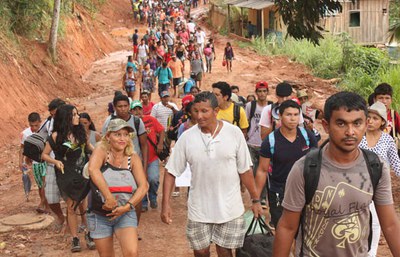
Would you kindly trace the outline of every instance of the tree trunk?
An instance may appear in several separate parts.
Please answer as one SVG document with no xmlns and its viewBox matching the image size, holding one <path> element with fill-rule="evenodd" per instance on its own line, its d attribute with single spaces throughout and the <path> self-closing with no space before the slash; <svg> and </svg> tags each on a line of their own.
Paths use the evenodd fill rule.
<svg viewBox="0 0 400 257">
<path fill-rule="evenodd" d="M 54 0 L 54 5 L 52 23 L 50 33 L 49 41 L 49 45 L 48 49 L 53 62 L 57 62 L 57 40 L 59 21 L 60 16 L 61 0 Z"/>
</svg>

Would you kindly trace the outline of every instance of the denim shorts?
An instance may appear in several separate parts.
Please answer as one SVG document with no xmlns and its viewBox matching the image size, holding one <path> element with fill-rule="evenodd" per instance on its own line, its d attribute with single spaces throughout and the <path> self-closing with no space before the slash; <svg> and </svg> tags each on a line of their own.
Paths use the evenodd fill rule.
<svg viewBox="0 0 400 257">
<path fill-rule="evenodd" d="M 90 232 L 90 236 L 94 239 L 100 239 L 110 237 L 112 237 L 115 231 L 116 230 L 121 228 L 132 227 L 137 228 L 137 218 L 135 210 L 132 210 L 111 221 L 109 217 L 91 212 L 87 212 L 87 218 L 88 228 Z"/>
</svg>

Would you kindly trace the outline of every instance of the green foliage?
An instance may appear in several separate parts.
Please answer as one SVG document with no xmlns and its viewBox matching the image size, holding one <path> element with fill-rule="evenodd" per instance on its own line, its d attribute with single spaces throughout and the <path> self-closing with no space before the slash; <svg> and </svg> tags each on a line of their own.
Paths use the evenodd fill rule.
<svg viewBox="0 0 400 257">
<path fill-rule="evenodd" d="M 339 85 L 342 89 L 351 91 L 356 92 L 366 98 L 373 92 L 375 87 L 379 84 L 384 82 L 390 84 L 393 88 L 393 96 L 392 107 L 397 110 L 400 110 L 400 65 L 396 65 L 379 69 L 376 73 L 372 74 L 368 74 L 364 72 L 361 68 L 354 68 L 345 74 L 343 81 Z"/>
<path fill-rule="evenodd" d="M 345 71 L 348 71 L 355 67 L 359 68 L 365 73 L 371 75 L 377 72 L 379 69 L 387 67 L 389 63 L 389 59 L 387 53 L 381 50 L 375 48 L 363 47 L 355 44 L 348 40 L 347 36 L 343 34 L 342 38 L 343 56 L 343 67 Z"/>
<path fill-rule="evenodd" d="M 32 37 L 37 36 L 41 34 L 43 30 L 51 21 L 52 0 L 38 0 L 34 1 L 28 0 L 3 0 L 2 5 L 2 12 L 8 14 L 4 17 L 2 17 L 2 21 L 0 27 L 4 27 L 4 29 L 14 32 L 20 35 L 28 37 Z"/>
<path fill-rule="evenodd" d="M 393 103 L 393 107 L 400 108 L 400 65 L 394 66 L 390 66 L 388 56 L 386 52 L 380 49 L 364 47 L 353 43 L 347 34 L 343 34 L 338 37 L 328 36 L 321 40 L 319 45 L 315 45 L 306 40 L 296 40 L 292 38 L 288 38 L 282 41 L 272 33 L 264 40 L 257 38 L 252 43 L 240 43 L 239 47 L 252 47 L 258 54 L 265 55 L 283 55 L 287 56 L 292 60 L 303 64 L 309 67 L 312 71 L 314 75 L 327 79 L 334 78 L 341 78 L 342 82 L 338 85 L 341 89 L 356 92 L 366 98 L 371 94 L 376 86 L 380 83 L 386 82 L 393 86 L 394 90 Z"/>
<path fill-rule="evenodd" d="M 47 40 L 53 14 L 53 8 L 54 0 L 0 0 L 0 31 L 10 33 L 14 33 L 29 38 L 33 38 Z M 64 18 L 71 14 L 73 0 L 62 0 L 61 15 L 59 30 L 61 37 L 65 32 L 65 23 Z M 100 6 L 105 3 L 106 0 L 75 0 L 76 3 L 79 4 L 91 12 L 92 14 L 98 11 Z"/>
</svg>

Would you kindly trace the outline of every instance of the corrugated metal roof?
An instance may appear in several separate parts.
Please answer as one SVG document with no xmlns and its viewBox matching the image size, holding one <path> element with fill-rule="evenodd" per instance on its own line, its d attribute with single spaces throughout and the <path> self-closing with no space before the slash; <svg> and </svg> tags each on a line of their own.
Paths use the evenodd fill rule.
<svg viewBox="0 0 400 257">
<path fill-rule="evenodd" d="M 233 5 L 233 6 L 251 9 L 261 10 L 274 5 L 274 2 L 266 0 L 228 0 L 226 3 L 229 5 Z"/>
</svg>

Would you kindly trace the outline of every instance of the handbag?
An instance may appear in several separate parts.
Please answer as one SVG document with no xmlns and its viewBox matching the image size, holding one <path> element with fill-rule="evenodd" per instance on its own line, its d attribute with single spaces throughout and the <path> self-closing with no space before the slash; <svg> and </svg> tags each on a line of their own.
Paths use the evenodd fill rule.
<svg viewBox="0 0 400 257">
<path fill-rule="evenodd" d="M 399 151 L 400 147 L 400 137 L 397 131 L 396 132 L 396 127 L 395 118 L 396 118 L 394 110 L 391 110 L 391 116 L 393 121 L 392 134 L 394 140 L 397 148 Z"/>
<path fill-rule="evenodd" d="M 157 155 L 160 160 L 163 161 L 167 159 L 169 157 L 170 153 L 169 147 L 164 140 L 163 145 L 163 149 L 159 154 L 157 151 L 157 145 L 148 137 L 149 142 L 151 143 L 154 148 Z"/>
<path fill-rule="evenodd" d="M 245 235 L 244 243 L 242 247 L 236 249 L 236 257 L 268 257 L 272 256 L 272 250 L 274 237 L 272 232 L 261 217 L 259 218 L 253 218 L 253 219 Z M 253 234 L 258 226 L 261 230 L 261 233 L 257 234 Z"/>
<path fill-rule="evenodd" d="M 222 62 L 222 66 L 224 66 L 224 68 L 227 64 L 227 60 L 226 62 L 225 58 Z"/>
</svg>

